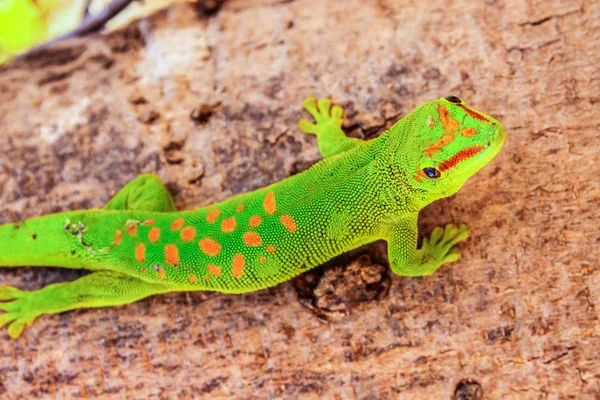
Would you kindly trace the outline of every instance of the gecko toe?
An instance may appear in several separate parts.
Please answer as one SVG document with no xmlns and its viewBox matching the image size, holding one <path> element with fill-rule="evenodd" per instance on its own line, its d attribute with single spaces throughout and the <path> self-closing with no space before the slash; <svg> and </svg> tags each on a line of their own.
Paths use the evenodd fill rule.
<svg viewBox="0 0 600 400">
<path fill-rule="evenodd" d="M 462 257 L 462 253 L 458 247 L 453 247 L 446 255 L 443 259 L 442 262 L 444 263 L 448 263 L 457 261 Z"/>
<path fill-rule="evenodd" d="M 310 98 L 305 99 L 303 103 L 303 107 L 316 119 L 320 117 L 320 114 L 318 109 L 317 108 L 317 102 L 316 98 L 312 97 L 308 97 Z"/>
<path fill-rule="evenodd" d="M 307 120 L 304 119 L 299 122 L 298 126 L 301 131 L 305 133 L 312 134 L 316 134 L 318 131 L 318 126 L 312 123 Z"/>
<path fill-rule="evenodd" d="M 332 109 L 331 114 L 334 119 L 341 120 L 343 115 L 343 109 L 341 106 L 337 105 L 335 105 Z"/>
<path fill-rule="evenodd" d="M 3 285 L 4 286 L 0 286 L 0 301 L 5 301 L 17 299 L 19 298 L 22 291 L 11 286 Z"/>
<path fill-rule="evenodd" d="M 330 118 L 329 112 L 331 107 L 331 102 L 329 99 L 323 98 L 318 101 L 318 107 L 321 114 L 322 115 L 326 118 Z"/>
<path fill-rule="evenodd" d="M 430 243 L 432 246 L 437 244 L 441 238 L 443 236 L 444 232 L 443 228 L 439 227 L 435 227 L 430 236 Z"/>
</svg>

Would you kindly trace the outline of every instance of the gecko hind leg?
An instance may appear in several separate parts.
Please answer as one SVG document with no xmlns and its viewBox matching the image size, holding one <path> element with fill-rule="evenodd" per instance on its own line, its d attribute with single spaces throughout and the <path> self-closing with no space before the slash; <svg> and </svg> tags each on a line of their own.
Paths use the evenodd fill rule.
<svg viewBox="0 0 600 400">
<path fill-rule="evenodd" d="M 317 101 L 313 96 L 304 100 L 303 105 L 306 110 L 312 115 L 316 123 L 312 123 L 307 120 L 301 120 L 298 125 L 300 130 L 305 133 L 317 135 L 319 151 L 323 157 L 328 157 L 348 150 L 362 141 L 356 139 L 347 137 L 341 128 L 343 118 L 343 110 L 341 106 L 337 105 L 331 107 L 331 101 L 328 99 L 321 99 Z"/>
<path fill-rule="evenodd" d="M 137 278 L 111 271 L 97 271 L 71 282 L 52 284 L 36 291 L 23 291 L 10 286 L 0 286 L 0 311 L 5 311 L 0 316 L 0 328 L 8 324 L 8 333 L 10 337 L 15 338 L 19 337 L 26 326 L 30 326 L 38 316 L 45 314 L 54 314 L 78 308 L 87 308 L 113 306 L 131 303 L 154 294 L 168 292 L 174 289 L 159 283 L 150 283 Z"/>
<path fill-rule="evenodd" d="M 150 174 L 145 174 L 139 176 L 131 181 L 114 196 L 105 207 L 105 209 L 112 210 L 139 210 L 165 212 L 175 212 L 176 208 L 173 198 L 163 183 L 156 175 Z"/>
</svg>

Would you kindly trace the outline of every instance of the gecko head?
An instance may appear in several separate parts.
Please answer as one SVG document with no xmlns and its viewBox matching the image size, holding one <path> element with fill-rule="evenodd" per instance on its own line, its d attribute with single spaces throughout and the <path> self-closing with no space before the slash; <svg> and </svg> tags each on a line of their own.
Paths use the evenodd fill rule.
<svg viewBox="0 0 600 400">
<path fill-rule="evenodd" d="M 454 96 L 449 96 L 420 106 L 407 116 L 410 128 L 410 132 L 403 145 L 403 165 L 407 166 L 403 172 L 407 183 L 414 188 L 420 189 L 430 201 L 449 196 L 459 190 L 467 179 L 493 159 L 499 152 L 505 140 L 505 131 L 500 123 L 492 117 L 474 110 L 466 105 L 462 100 Z"/>
</svg>

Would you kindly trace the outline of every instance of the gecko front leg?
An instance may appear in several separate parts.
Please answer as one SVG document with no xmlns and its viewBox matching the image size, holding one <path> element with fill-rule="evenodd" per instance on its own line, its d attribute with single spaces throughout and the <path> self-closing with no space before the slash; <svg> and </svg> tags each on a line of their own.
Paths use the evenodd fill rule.
<svg viewBox="0 0 600 400">
<path fill-rule="evenodd" d="M 461 251 L 456 245 L 469 237 L 470 232 L 467 226 L 463 224 L 458 227 L 453 224 L 449 224 L 444 228 L 438 227 L 433 230 L 429 238 L 424 238 L 421 248 L 417 248 L 418 229 L 417 224 L 417 213 L 402 220 L 391 227 L 387 238 L 390 267 L 394 273 L 404 276 L 424 276 L 432 274 L 444 264 L 456 261 L 461 258 Z"/>
<path fill-rule="evenodd" d="M 304 100 L 303 105 L 306 110 L 312 115 L 316 123 L 312 123 L 307 120 L 301 120 L 299 123 L 299 128 L 303 133 L 314 134 L 317 136 L 319 151 L 323 157 L 329 157 L 348 150 L 362 141 L 356 139 L 347 137 L 341 128 L 342 123 L 343 111 L 342 107 L 338 105 L 331 107 L 331 101 L 328 99 L 321 99 L 317 101 L 313 96 Z"/>
</svg>

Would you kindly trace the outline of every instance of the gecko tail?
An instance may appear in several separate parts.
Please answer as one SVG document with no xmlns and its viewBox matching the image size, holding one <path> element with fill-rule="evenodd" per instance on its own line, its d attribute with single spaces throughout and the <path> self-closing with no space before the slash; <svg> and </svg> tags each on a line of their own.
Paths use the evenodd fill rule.
<svg viewBox="0 0 600 400">
<path fill-rule="evenodd" d="M 77 243 L 76 236 L 85 228 L 77 224 L 83 214 L 80 210 L 37 217 L 25 221 L 0 225 L 0 267 L 39 266 L 55 266 L 67 268 L 83 268 L 83 264 L 76 250 Z"/>
</svg>

